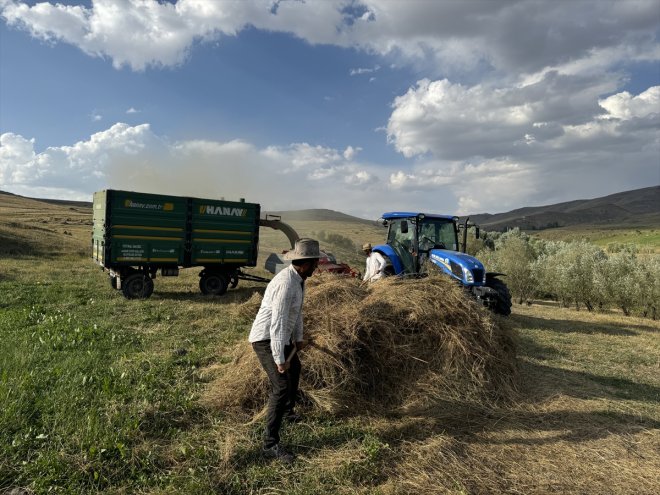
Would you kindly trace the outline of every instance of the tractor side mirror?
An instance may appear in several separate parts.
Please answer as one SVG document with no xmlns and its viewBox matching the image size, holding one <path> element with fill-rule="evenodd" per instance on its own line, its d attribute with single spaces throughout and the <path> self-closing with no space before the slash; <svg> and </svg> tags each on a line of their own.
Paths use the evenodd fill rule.
<svg viewBox="0 0 660 495">
<path fill-rule="evenodd" d="M 401 222 L 401 233 L 405 234 L 408 233 L 408 222 L 405 220 Z"/>
</svg>

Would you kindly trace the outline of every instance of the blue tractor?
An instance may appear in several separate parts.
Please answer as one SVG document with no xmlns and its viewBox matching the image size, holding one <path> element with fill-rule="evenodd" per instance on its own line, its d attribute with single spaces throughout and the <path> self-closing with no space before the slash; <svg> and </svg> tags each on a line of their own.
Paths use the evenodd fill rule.
<svg viewBox="0 0 660 495">
<path fill-rule="evenodd" d="M 474 257 L 466 254 L 467 234 L 470 225 L 467 218 L 461 225 L 458 217 L 453 216 L 406 212 L 390 212 L 382 215 L 384 225 L 388 227 L 387 244 L 375 246 L 373 250 L 382 254 L 387 262 L 386 272 L 392 275 L 405 275 L 422 276 L 428 274 L 430 268 L 434 267 L 456 280 L 479 302 L 498 314 L 508 316 L 511 312 L 511 296 L 506 284 L 497 278 L 501 273 L 487 273 L 482 263 Z M 459 231 L 462 231 L 462 244 L 459 244 Z M 479 238 L 479 229 L 475 225 L 475 235 Z"/>
</svg>

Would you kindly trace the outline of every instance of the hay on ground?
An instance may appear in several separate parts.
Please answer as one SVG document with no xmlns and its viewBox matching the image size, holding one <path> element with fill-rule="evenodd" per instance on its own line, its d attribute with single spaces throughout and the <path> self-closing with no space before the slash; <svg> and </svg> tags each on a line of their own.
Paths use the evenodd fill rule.
<svg viewBox="0 0 660 495">
<path fill-rule="evenodd" d="M 367 286 L 355 279 L 325 275 L 312 277 L 307 283 L 304 310 L 305 335 L 316 343 L 302 352 L 303 372 L 300 387 L 316 407 L 333 412 L 375 411 L 383 412 L 435 406 L 442 403 L 489 403 L 509 396 L 514 386 L 515 354 L 512 340 L 502 321 L 468 298 L 460 287 L 444 276 L 432 276 L 422 279 L 387 278 Z M 235 348 L 233 361 L 210 387 L 208 400 L 219 409 L 236 408 L 253 412 L 263 407 L 267 394 L 267 380 L 248 342 L 241 342 Z M 243 310 L 253 319 L 258 308 L 251 299 Z"/>
</svg>

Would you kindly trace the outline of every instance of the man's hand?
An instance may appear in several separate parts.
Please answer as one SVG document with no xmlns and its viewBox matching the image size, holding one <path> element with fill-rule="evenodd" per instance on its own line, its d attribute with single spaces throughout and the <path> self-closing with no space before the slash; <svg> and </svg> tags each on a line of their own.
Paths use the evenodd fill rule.
<svg viewBox="0 0 660 495">
<path fill-rule="evenodd" d="M 284 373 L 289 369 L 290 365 L 290 363 L 288 362 L 286 362 L 282 364 L 277 364 L 277 369 L 280 374 Z"/>
</svg>

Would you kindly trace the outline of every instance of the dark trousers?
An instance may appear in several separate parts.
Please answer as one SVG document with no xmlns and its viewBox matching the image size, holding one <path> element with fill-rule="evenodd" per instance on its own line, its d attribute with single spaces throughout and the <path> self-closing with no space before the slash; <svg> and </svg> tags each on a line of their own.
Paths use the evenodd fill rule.
<svg viewBox="0 0 660 495">
<path fill-rule="evenodd" d="M 301 364 L 297 354 L 291 359 L 289 369 L 284 373 L 279 373 L 272 354 L 269 340 L 251 343 L 253 348 L 269 379 L 271 387 L 269 395 L 266 422 L 266 428 L 264 434 L 264 448 L 269 448 L 279 443 L 280 439 L 279 432 L 284 415 L 293 412 L 297 395 L 301 368 Z M 294 345 L 287 345 L 285 349 L 285 358 L 289 355 Z"/>
</svg>

